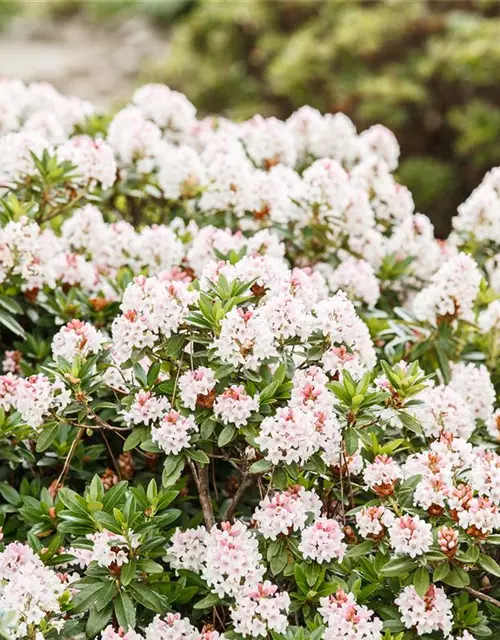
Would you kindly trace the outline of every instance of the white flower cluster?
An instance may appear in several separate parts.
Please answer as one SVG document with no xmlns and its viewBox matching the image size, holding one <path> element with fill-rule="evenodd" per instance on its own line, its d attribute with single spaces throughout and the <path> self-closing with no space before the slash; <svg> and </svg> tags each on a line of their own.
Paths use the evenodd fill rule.
<svg viewBox="0 0 500 640">
<path fill-rule="evenodd" d="M 402 476 L 401 470 L 398 464 L 389 456 L 384 454 L 377 455 L 373 463 L 366 465 L 363 475 L 366 485 L 376 493 L 381 496 L 391 495 L 394 491 L 396 483 Z"/>
<path fill-rule="evenodd" d="M 101 634 L 100 640 L 225 640 L 225 636 L 217 631 L 207 630 L 198 631 L 190 622 L 187 618 L 182 618 L 179 613 L 168 613 L 164 616 L 157 615 L 151 623 L 144 629 L 144 635 L 132 630 L 126 631 L 121 628 L 116 631 L 112 625 L 106 627 Z"/>
<path fill-rule="evenodd" d="M 58 286 L 69 287 L 79 287 L 91 297 L 99 297 L 109 300 L 117 300 L 116 277 L 120 268 L 128 267 L 135 273 L 145 269 L 151 274 L 177 269 L 169 274 L 174 280 L 187 276 L 179 267 L 186 253 L 177 233 L 183 230 L 174 224 L 170 227 L 163 225 L 148 227 L 139 232 L 126 222 L 106 224 L 100 211 L 93 205 L 88 204 L 74 212 L 72 216 L 63 222 L 60 237 L 48 229 L 42 229 L 36 222 L 30 221 L 25 217 L 10 222 L 0 230 L 0 282 L 8 281 L 17 284 L 33 298 L 45 287 L 52 289 Z"/>
<path fill-rule="evenodd" d="M 311 559 L 320 564 L 330 562 L 335 559 L 341 562 L 348 546 L 343 541 L 344 536 L 337 521 L 326 517 L 319 517 L 302 531 L 299 549 L 305 559 Z"/>
<path fill-rule="evenodd" d="M 218 395 L 213 407 L 215 416 L 224 424 L 233 424 L 238 427 L 246 425 L 252 413 L 258 411 L 259 407 L 259 400 L 258 396 L 251 396 L 246 393 L 245 388 L 241 385 L 232 385 L 224 390 L 220 395 Z"/>
<path fill-rule="evenodd" d="M 236 603 L 230 612 L 235 631 L 245 637 L 265 637 L 269 631 L 285 632 L 288 625 L 287 615 L 290 604 L 288 592 L 279 593 L 276 586 L 267 581 L 261 582 L 265 571 L 258 548 L 257 538 L 241 521 L 231 525 L 227 522 L 208 531 L 204 527 L 183 531 L 177 530 L 173 537 L 165 559 L 176 569 L 187 569 L 199 573 L 211 589 L 221 597 L 226 596 L 234 598 Z M 307 501 L 317 509 L 318 498 L 309 492 L 300 489 L 296 494 L 298 500 L 304 500 L 303 508 L 308 510 Z M 306 516 L 305 511 L 303 515 L 297 514 L 298 522 L 305 522 Z M 261 511 L 269 510 L 269 503 L 263 502 Z M 271 529 L 271 537 L 276 537 Z"/>
<path fill-rule="evenodd" d="M 112 352 L 114 360 L 118 365 L 123 363 L 131 356 L 134 349 L 140 349 L 153 346 L 160 335 L 168 338 L 188 315 L 189 306 L 197 297 L 196 292 L 190 291 L 184 282 L 169 280 L 162 280 L 155 276 L 148 278 L 139 275 L 126 290 L 120 308 L 123 314 L 117 317 L 113 323 L 113 343 Z"/>
<path fill-rule="evenodd" d="M 304 230 L 319 225 L 326 246 L 319 260 L 314 260 L 314 270 L 325 271 L 333 293 L 340 287 L 355 299 L 372 308 L 380 296 L 380 283 L 376 274 L 384 258 L 395 254 L 398 260 L 409 257 L 414 260 L 407 276 L 425 282 L 446 258 L 433 236 L 431 224 L 425 216 L 413 214 L 413 201 L 407 189 L 397 184 L 391 172 L 397 167 L 400 149 L 391 131 L 377 124 L 358 135 L 352 122 L 343 114 L 322 114 L 308 107 L 299 110 L 286 121 L 258 116 L 239 124 L 220 118 L 197 119 L 195 107 L 183 95 L 160 84 L 148 84 L 135 91 L 130 104 L 114 115 L 105 137 L 80 134 L 94 110 L 92 106 L 76 99 L 63 97 L 49 85 L 34 84 L 27 87 L 17 82 L 5 81 L 0 84 L 0 109 L 2 124 L 0 130 L 0 177 L 5 184 L 23 179 L 35 170 L 30 151 L 39 156 L 45 150 L 77 166 L 71 179 L 74 187 L 111 189 L 116 182 L 153 186 L 155 195 L 168 202 L 178 202 L 190 216 L 204 221 L 223 212 L 237 217 L 239 229 L 257 231 L 264 228 L 275 241 L 282 238 L 286 226 L 299 251 L 305 250 Z M 136 253 L 127 223 L 117 222 L 110 231 L 95 228 L 90 231 L 106 254 L 120 254 L 117 242 L 127 250 L 129 261 L 135 262 L 136 257 L 154 254 L 158 261 L 169 260 L 175 255 L 162 242 L 172 245 L 164 226 L 160 226 L 161 242 L 158 236 Z M 81 263 L 75 271 L 87 271 L 87 278 L 101 257 L 96 254 L 90 259 L 79 252 L 71 260 Z M 157 263 L 151 259 L 149 276 L 156 272 Z M 107 243 L 101 235 L 103 231 L 116 241 Z M 64 274 L 63 255 L 59 256 L 61 278 Z M 402 299 L 409 296 L 402 287 L 398 288 Z M 85 279 L 80 272 L 79 284 Z M 206 235 L 200 242 L 206 245 Z"/>
<path fill-rule="evenodd" d="M 321 512 L 322 505 L 320 499 L 314 491 L 308 491 L 302 487 L 294 487 L 286 491 L 276 493 L 271 497 L 266 495 L 252 515 L 257 525 L 259 532 L 267 539 L 276 540 L 280 534 L 287 535 L 294 531 L 302 530 L 310 518 L 318 518 Z"/>
<path fill-rule="evenodd" d="M 450 434 L 443 434 L 440 439 L 433 442 L 428 450 L 409 456 L 403 468 L 404 477 L 420 475 L 421 479 L 417 485 L 414 496 L 415 502 L 433 515 L 439 515 L 446 511 L 449 515 L 466 533 L 479 539 L 500 528 L 500 493 L 497 487 L 500 476 L 500 456 L 493 451 L 472 445 Z M 425 528 L 420 521 L 418 528 L 422 534 Z"/>
<path fill-rule="evenodd" d="M 334 396 L 326 386 L 328 378 L 322 370 L 317 367 L 312 367 L 305 370 L 298 370 L 294 377 L 291 398 L 288 406 L 279 410 L 274 417 L 265 418 L 261 424 L 261 430 L 257 440 L 267 459 L 276 464 L 280 461 L 292 462 L 305 461 L 319 450 L 328 464 L 337 464 L 340 451 L 341 425 L 332 410 L 336 401 Z"/>
<path fill-rule="evenodd" d="M 365 507 L 356 513 L 356 525 L 360 535 L 365 538 L 370 538 L 376 540 L 383 536 L 388 527 L 393 523 L 395 517 L 393 513 L 382 505 L 376 506 Z"/>
<path fill-rule="evenodd" d="M 51 410 L 57 413 L 63 410 L 70 402 L 71 398 L 70 393 L 61 380 L 51 381 L 43 374 L 36 374 L 26 378 L 8 378 L 8 376 L 2 376 L 4 383 L 0 387 L 3 392 L 7 391 L 7 403 L 15 407 L 27 424 L 34 429 L 40 428 Z M 4 407 L 6 401 L 4 396 L 3 401 Z"/>
<path fill-rule="evenodd" d="M 0 610 L 3 614 L 1 622 L 9 628 L 9 637 L 14 640 L 28 637 L 28 628 L 38 627 L 42 621 L 48 621 L 52 629 L 60 631 L 64 623 L 61 599 L 68 586 L 52 569 L 45 567 L 40 559 L 28 546 L 18 543 L 10 543 L 0 554 Z"/>
<path fill-rule="evenodd" d="M 61 357 L 71 363 L 77 356 L 82 357 L 98 353 L 105 339 L 103 333 L 95 329 L 92 324 L 75 319 L 67 323 L 55 336 L 52 343 L 52 353 L 54 358 Z"/>
<path fill-rule="evenodd" d="M 129 562 L 130 556 L 139 545 L 139 539 L 136 534 L 132 533 L 125 537 L 105 529 L 103 531 L 93 534 L 89 534 L 85 537 L 91 542 L 90 548 L 86 547 L 80 548 L 72 548 L 68 551 L 75 556 L 75 564 L 77 564 L 82 568 L 88 566 L 91 562 L 95 562 L 102 567 L 108 567 L 113 566 L 120 567 Z"/>
<path fill-rule="evenodd" d="M 445 637 L 449 637 L 452 626 L 452 604 L 442 588 L 431 585 L 428 589 L 423 597 L 418 594 L 413 586 L 407 586 L 398 597 L 395 602 L 401 613 L 401 618 L 407 629 L 415 627 L 419 635 L 428 634 L 434 631 L 441 631 Z"/>
<path fill-rule="evenodd" d="M 346 593 L 340 588 L 334 595 L 320 598 L 320 606 L 318 610 L 327 626 L 323 636 L 324 640 L 382 640 L 382 622 L 379 618 L 375 617 L 373 612 L 364 605 L 358 605 L 352 593 Z"/>
<path fill-rule="evenodd" d="M 216 384 L 214 373 L 210 368 L 204 367 L 200 367 L 194 370 L 189 371 L 180 376 L 178 383 L 180 396 L 184 406 L 189 409 L 194 410 L 196 406 L 198 396 L 207 396 L 214 388 Z"/>
<path fill-rule="evenodd" d="M 423 563 L 435 543 L 450 563 L 465 544 L 486 546 L 490 534 L 500 531 L 500 456 L 492 445 L 500 442 L 500 416 L 495 390 L 496 378 L 483 363 L 454 362 L 433 382 L 422 383 L 408 404 L 387 371 L 371 382 L 379 359 L 411 350 L 413 341 L 443 340 L 456 329 L 457 358 L 475 358 L 476 351 L 457 352 L 465 340 L 492 360 L 483 345 L 500 338 L 500 304 L 490 293 L 500 289 L 500 234 L 495 216 L 500 202 L 500 169 L 492 171 L 460 209 L 451 243 L 438 243 L 428 218 L 414 212 L 411 194 L 392 177 L 400 153 L 392 133 L 377 125 L 359 135 L 348 118 L 302 108 L 285 121 L 257 116 L 244 123 L 196 118 L 196 110 L 184 96 L 161 85 L 145 85 L 111 121 L 106 137 L 81 135 L 91 108 L 40 85 L 0 82 L 0 188 L 28 189 L 35 167 L 31 154 L 46 151 L 76 166 L 64 188 L 84 204 L 50 230 L 39 213 L 15 218 L 0 229 L 0 284 L 20 298 L 46 311 L 59 291 L 96 312 L 113 307 L 92 323 L 75 317 L 52 337 L 52 355 L 78 367 L 84 359 L 100 356 L 92 374 L 98 395 L 112 392 L 117 404 L 117 421 L 154 444 L 182 465 L 186 448 L 194 471 L 206 454 L 232 463 L 245 475 L 251 464 L 290 467 L 279 492 L 271 484 L 252 514 L 246 502 L 246 519 L 171 531 L 165 561 L 174 571 L 198 573 L 210 592 L 225 600 L 228 627 L 245 639 L 287 633 L 289 614 L 302 606 L 269 580 L 264 558 L 277 549 L 293 558 L 322 571 L 340 564 L 357 535 L 385 551 Z M 27 624 L 49 620 L 57 632 L 64 590 L 58 577 L 26 547 L 14 544 L 0 554 L 0 608 L 24 638 Z M 54 380 L 41 373 L 22 378 L 26 365 L 19 351 L 5 351 L 0 386 L 0 408 L 17 413 L 34 430 L 73 411 L 69 373 Z M 323 640 L 382 640 L 382 622 L 351 593 L 340 591 L 320 599 L 319 613 L 325 625 Z M 452 605 L 444 590 L 432 584 L 423 596 L 411 585 L 394 595 L 403 625 L 421 635 L 452 632 Z M 94 565 L 119 571 L 140 548 L 138 535 L 102 530 L 68 549 L 82 571 Z M 176 612 L 157 617 L 140 632 L 107 626 L 101 640 L 221 640 L 225 636 L 207 627 L 200 631 Z M 125 193 L 146 194 L 155 200 L 155 217 L 180 212 L 173 222 L 136 228 L 117 216 Z M 413 311 L 409 342 L 385 342 L 392 329 L 393 296 Z M 217 456 L 221 433 L 232 433 L 230 456 Z M 400 486 L 413 478 L 412 506 L 399 498 Z M 464 253 L 470 240 L 486 245 L 485 255 Z M 371 394 L 358 422 L 356 395 L 363 401 Z M 395 369 L 403 378 L 411 367 L 402 360 Z M 412 425 L 417 433 L 389 443 Z M 345 416 L 345 395 L 352 396 L 352 412 Z M 350 432 L 360 436 L 356 447 L 347 446 Z M 390 274 L 407 261 L 400 278 Z M 492 286 L 483 297 L 482 277 Z M 434 367 L 426 352 L 425 371 Z"/>
<path fill-rule="evenodd" d="M 277 592 L 277 586 L 266 581 L 257 585 L 256 590 L 250 591 L 238 600 L 235 608 L 231 610 L 231 618 L 233 622 L 235 631 L 245 637 L 251 638 L 268 636 L 269 631 L 280 633 L 285 633 L 288 626 L 287 615 L 291 602 L 288 592 Z"/>
<path fill-rule="evenodd" d="M 408 515 L 395 518 L 389 527 L 389 538 L 391 546 L 398 555 L 407 555 L 414 558 L 425 553 L 429 550 L 433 540 L 432 535 L 432 528 L 431 524 L 423 520 L 417 515 L 413 516 Z"/>
<path fill-rule="evenodd" d="M 454 320 L 459 319 L 469 321 L 474 321 L 473 305 L 479 292 L 479 288 L 482 276 L 477 264 L 470 256 L 464 253 L 460 253 L 450 258 L 432 277 L 430 284 L 422 289 L 415 297 L 413 301 L 413 309 L 418 319 L 430 322 L 433 326 L 446 319 Z"/>
<path fill-rule="evenodd" d="M 231 523 L 225 522 L 219 527 L 214 527 L 208 532 L 203 527 L 193 531 L 177 532 L 167 553 L 167 559 L 176 569 L 185 568 L 199 572 L 213 591 L 221 596 L 226 595 L 235 597 L 248 590 L 255 588 L 262 579 L 264 572 L 264 568 L 261 564 L 262 558 L 259 552 L 257 538 L 242 522 Z"/>
<path fill-rule="evenodd" d="M 500 231 L 497 212 L 500 201 L 500 170 L 496 168 L 486 174 L 481 184 L 476 188 L 465 202 L 458 207 L 458 215 L 453 218 L 453 227 L 454 233 L 451 238 L 457 243 L 470 240 L 474 240 L 483 243 L 500 245 Z"/>
</svg>

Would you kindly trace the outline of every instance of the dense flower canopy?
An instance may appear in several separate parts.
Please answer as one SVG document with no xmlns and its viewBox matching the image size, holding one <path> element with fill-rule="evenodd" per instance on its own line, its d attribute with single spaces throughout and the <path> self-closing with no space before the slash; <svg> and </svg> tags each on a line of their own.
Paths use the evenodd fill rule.
<svg viewBox="0 0 500 640">
<path fill-rule="evenodd" d="M 400 151 L 395 137 L 381 125 L 358 133 L 348 118 L 302 107 L 285 122 L 258 116 L 240 124 L 216 117 L 197 119 L 195 107 L 182 95 L 159 84 L 139 88 L 128 105 L 111 117 L 44 84 L 0 83 L 0 313 L 3 374 L 0 378 L 0 524 L 0 634 L 13 639 L 99 638 L 103 640 L 224 640 L 248 638 L 334 640 L 476 639 L 500 633 L 500 566 L 496 560 L 500 534 L 500 408 L 496 402 L 500 383 L 500 186 L 494 169 L 459 210 L 450 239 L 439 242 L 426 215 L 415 213 L 411 194 L 393 178 Z"/>
</svg>

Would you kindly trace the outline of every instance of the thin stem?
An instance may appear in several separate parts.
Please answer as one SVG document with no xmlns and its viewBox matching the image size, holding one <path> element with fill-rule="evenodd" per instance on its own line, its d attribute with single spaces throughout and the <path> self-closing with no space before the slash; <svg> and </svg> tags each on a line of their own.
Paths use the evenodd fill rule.
<svg viewBox="0 0 500 640">
<path fill-rule="evenodd" d="M 388 499 L 392 507 L 398 516 L 398 517 L 402 517 L 402 514 L 399 508 L 399 506 L 397 502 L 391 494 L 389 497 L 388 495 Z"/>
<path fill-rule="evenodd" d="M 116 472 L 120 480 L 122 479 L 120 468 L 113 453 L 112 449 L 106 436 L 104 432 L 105 431 L 101 431 L 101 435 L 104 440 L 109 454 Z"/>
<path fill-rule="evenodd" d="M 228 521 L 232 520 L 237 507 L 247 488 L 248 488 L 253 484 L 255 479 L 255 475 L 247 473 L 242 473 L 242 480 L 236 492 L 228 509 L 226 514 L 226 518 Z"/>
<path fill-rule="evenodd" d="M 340 475 L 340 484 L 341 506 L 341 515 L 344 526 L 346 522 L 345 516 L 344 501 L 344 497 L 343 474 L 344 454 L 343 449 L 341 450 L 339 471 Z"/>
<path fill-rule="evenodd" d="M 212 484 L 215 494 L 215 498 L 217 502 L 219 499 L 219 495 L 217 486 L 215 469 L 215 465 L 211 462 L 210 464 L 212 476 Z"/>
<path fill-rule="evenodd" d="M 463 586 L 464 590 L 475 597 L 485 601 L 495 606 L 500 608 L 500 601 L 488 595 L 469 586 Z"/>
<path fill-rule="evenodd" d="M 72 458 L 76 450 L 77 446 L 83 435 L 85 431 L 85 428 L 80 428 L 74 440 L 66 457 L 64 465 L 62 470 L 57 480 L 57 486 L 62 485 L 63 481 L 69 470 L 71 463 Z"/>
<path fill-rule="evenodd" d="M 206 527 L 209 530 L 215 525 L 215 519 L 210 495 L 209 486 L 209 472 L 208 465 L 203 466 L 197 465 L 190 459 L 188 461 L 198 492 Z"/>
<path fill-rule="evenodd" d="M 179 377 L 183 362 L 184 350 L 181 354 L 180 358 L 179 365 L 174 383 L 174 385 L 172 397 L 172 405 L 174 405 L 176 394 Z"/>
<path fill-rule="evenodd" d="M 114 432 L 129 431 L 134 427 L 117 427 L 101 421 L 101 423 L 96 426 L 92 425 L 85 425 L 78 422 L 74 422 L 73 426 L 84 428 L 84 429 L 97 430 L 107 429 Z M 98 417 L 94 415 L 90 415 L 89 417 L 95 419 L 98 423 Z"/>
<path fill-rule="evenodd" d="M 258 485 L 261 501 L 264 497 L 265 493 L 262 482 L 262 479 L 259 475 L 258 481 Z"/>
<path fill-rule="evenodd" d="M 85 191 L 83 191 L 68 202 L 64 204 L 54 208 L 47 216 L 41 216 L 37 221 L 41 224 L 49 221 L 73 206 L 83 198 L 85 194 Z"/>
</svg>

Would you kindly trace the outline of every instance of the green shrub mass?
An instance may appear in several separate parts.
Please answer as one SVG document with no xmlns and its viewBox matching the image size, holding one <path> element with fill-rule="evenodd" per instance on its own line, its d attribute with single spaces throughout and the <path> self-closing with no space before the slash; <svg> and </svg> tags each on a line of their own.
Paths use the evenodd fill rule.
<svg viewBox="0 0 500 640">
<path fill-rule="evenodd" d="M 403 156 L 399 177 L 413 192 L 417 207 L 432 217 L 440 235 L 448 231 L 449 218 L 488 168 L 500 163 L 500 146 L 496 143 L 500 129 L 500 90 L 497 80 L 500 57 L 500 3 L 483 1 L 441 2 L 414 1 L 410 2 L 307 2 L 260 0 L 249 2 L 213 2 L 203 0 L 174 27 L 168 59 L 159 61 L 145 74 L 181 90 L 205 112 L 216 112 L 236 118 L 246 118 L 257 112 L 285 117 L 305 103 L 324 111 L 343 111 L 349 115 L 360 129 L 378 121 L 393 129 L 401 143 Z"/>
</svg>

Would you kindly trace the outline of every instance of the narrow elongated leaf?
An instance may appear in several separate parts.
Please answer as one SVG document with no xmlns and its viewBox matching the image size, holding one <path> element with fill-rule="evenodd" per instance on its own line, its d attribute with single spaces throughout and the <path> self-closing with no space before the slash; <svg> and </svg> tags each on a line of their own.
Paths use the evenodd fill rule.
<svg viewBox="0 0 500 640">
<path fill-rule="evenodd" d="M 132 598 L 127 593 L 122 591 L 118 595 L 114 602 L 114 611 L 119 625 L 126 631 L 135 629 L 136 623 L 136 610 Z"/>
</svg>

